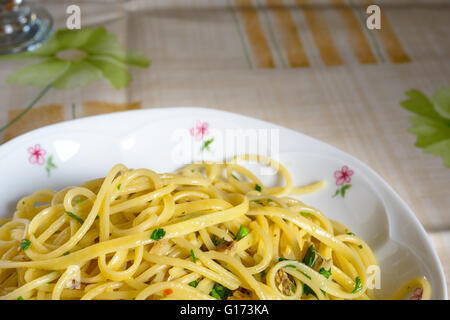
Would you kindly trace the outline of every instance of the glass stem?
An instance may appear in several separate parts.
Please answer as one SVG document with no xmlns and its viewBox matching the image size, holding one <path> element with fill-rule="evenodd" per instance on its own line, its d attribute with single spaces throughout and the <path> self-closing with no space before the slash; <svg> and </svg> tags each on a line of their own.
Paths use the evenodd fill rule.
<svg viewBox="0 0 450 320">
<path fill-rule="evenodd" d="M 45 87 L 44 88 L 39 94 L 24 110 L 13 119 L 10 121 L 4 126 L 0 128 L 0 133 L 7 129 L 9 127 L 17 121 L 24 115 L 41 99 L 49 90 L 53 85 L 53 82 L 51 82 Z"/>
</svg>

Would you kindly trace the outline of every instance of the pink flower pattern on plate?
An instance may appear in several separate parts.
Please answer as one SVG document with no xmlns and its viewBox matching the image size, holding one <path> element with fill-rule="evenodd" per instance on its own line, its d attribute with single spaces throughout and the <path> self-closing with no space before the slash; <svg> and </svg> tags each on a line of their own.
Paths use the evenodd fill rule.
<svg viewBox="0 0 450 320">
<path fill-rule="evenodd" d="M 201 141 L 209 133 L 208 128 L 208 123 L 206 122 L 197 121 L 194 127 L 190 129 L 190 133 L 197 141 Z"/>
<path fill-rule="evenodd" d="M 28 148 L 28 152 L 30 155 L 28 159 L 29 163 L 33 165 L 33 164 L 37 164 L 41 166 L 45 165 L 45 172 L 46 170 L 48 176 L 50 176 L 52 170 L 57 168 L 57 167 L 53 160 L 53 155 L 49 154 L 46 160 L 45 156 L 48 152 L 46 150 L 42 148 L 40 144 L 35 144 L 35 145 Z"/>
<path fill-rule="evenodd" d="M 354 173 L 354 171 L 353 170 L 349 170 L 348 166 L 344 165 L 341 169 L 342 170 L 335 171 L 334 176 L 336 179 L 336 184 L 337 186 L 341 186 L 345 183 L 350 183 L 351 181 L 351 177 Z"/>
<path fill-rule="evenodd" d="M 412 300 L 421 300 L 422 298 L 423 293 L 423 289 L 419 287 L 420 288 L 416 288 L 413 292 L 413 294 L 411 298 L 409 299 Z"/>
<path fill-rule="evenodd" d="M 45 161 L 44 155 L 46 154 L 46 150 L 42 149 L 40 145 L 41 144 L 37 144 L 33 147 L 29 147 L 28 150 L 29 154 L 30 152 L 29 160 L 30 164 L 33 164 L 44 165 Z"/>
<path fill-rule="evenodd" d="M 190 129 L 190 134 L 198 141 L 202 141 L 202 144 L 200 150 L 202 152 L 207 151 L 211 151 L 210 147 L 214 140 L 214 138 L 211 138 L 206 140 L 205 138 L 209 133 L 209 129 L 208 131 L 209 126 L 208 122 L 203 122 L 199 120 L 197 120 L 193 128 Z"/>
<path fill-rule="evenodd" d="M 346 194 L 346 191 L 352 186 L 350 183 L 352 178 L 351 177 L 354 173 L 354 171 L 349 169 L 348 165 L 344 165 L 340 170 L 335 171 L 334 176 L 336 180 L 337 189 L 333 197 L 340 195 L 344 198 Z"/>
</svg>

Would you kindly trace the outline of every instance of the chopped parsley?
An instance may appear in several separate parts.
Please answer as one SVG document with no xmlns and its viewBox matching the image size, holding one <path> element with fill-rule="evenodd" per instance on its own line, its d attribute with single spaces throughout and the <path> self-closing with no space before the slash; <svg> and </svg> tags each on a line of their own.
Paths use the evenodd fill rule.
<svg viewBox="0 0 450 320">
<path fill-rule="evenodd" d="M 191 255 L 194 263 L 196 263 L 197 259 L 193 250 L 192 248 L 190 251 L 190 253 Z"/>
<path fill-rule="evenodd" d="M 331 266 L 329 270 L 327 270 L 322 267 L 319 271 L 320 274 L 324 276 L 324 277 L 328 279 L 330 277 L 331 273 Z"/>
<path fill-rule="evenodd" d="M 351 232 L 349 232 L 345 234 L 355 236 L 355 233 Z"/>
<path fill-rule="evenodd" d="M 213 235 L 212 239 L 211 239 L 214 245 L 217 246 L 223 243 L 224 241 L 225 243 L 225 240 L 223 236 L 221 239 L 219 238 L 215 235 Z"/>
<path fill-rule="evenodd" d="M 283 257 L 279 257 L 278 260 L 278 261 L 282 261 L 289 260 Z"/>
<path fill-rule="evenodd" d="M 159 229 L 155 229 L 152 233 L 150 237 L 152 239 L 156 241 L 158 241 L 162 239 L 165 235 L 166 233 L 164 229 L 160 228 Z"/>
<path fill-rule="evenodd" d="M 291 290 L 294 294 L 295 292 L 295 284 L 293 281 L 291 284 Z"/>
<path fill-rule="evenodd" d="M 250 201 L 260 204 L 264 206 L 265 205 L 264 200 L 268 203 L 273 202 L 273 200 L 269 198 L 265 199 L 254 199 Z"/>
<path fill-rule="evenodd" d="M 121 185 L 120 183 L 117 187 L 118 191 L 119 189 L 120 191 Z"/>
<path fill-rule="evenodd" d="M 362 245 L 358 245 L 358 246 L 361 250 L 363 247 Z"/>
<path fill-rule="evenodd" d="M 241 225 L 238 232 L 236 236 L 236 240 L 238 241 L 242 239 L 243 238 L 248 235 L 249 231 L 245 226 Z"/>
<path fill-rule="evenodd" d="M 231 294 L 232 296 L 232 291 L 225 287 L 217 283 L 215 283 L 213 288 L 209 294 L 211 296 L 218 300 L 226 300 Z"/>
<path fill-rule="evenodd" d="M 303 284 L 303 293 L 306 297 L 307 296 L 310 294 L 317 298 L 318 299 L 316 294 L 308 285 L 304 284 Z"/>
<path fill-rule="evenodd" d="M 310 213 L 302 211 L 300 213 L 301 215 L 306 217 L 310 216 Z"/>
<path fill-rule="evenodd" d="M 25 238 L 21 240 L 20 244 L 20 248 L 25 251 L 26 250 L 30 247 L 31 243 L 32 242 L 28 239 Z"/>
<path fill-rule="evenodd" d="M 22 296 L 19 296 L 19 298 L 18 296 L 16 300 L 24 300 Z"/>
<path fill-rule="evenodd" d="M 266 269 L 265 271 L 264 269 L 263 272 L 262 270 L 260 274 L 262 279 L 264 279 L 267 273 Z"/>
<path fill-rule="evenodd" d="M 259 192 L 261 192 L 262 191 L 262 187 L 257 184 L 256 183 L 254 189 Z"/>
<path fill-rule="evenodd" d="M 71 253 L 68 251 L 64 253 L 63 252 L 63 256 L 69 255 Z"/>
<path fill-rule="evenodd" d="M 199 283 L 195 280 L 191 282 L 187 285 L 194 287 L 195 288 L 196 288 L 198 284 Z"/>
<path fill-rule="evenodd" d="M 355 282 L 355 287 L 353 291 L 352 292 L 353 294 L 359 292 L 362 288 L 361 281 L 359 277 L 356 277 Z"/>
<path fill-rule="evenodd" d="M 301 273 L 306 277 L 311 280 L 311 277 L 307 274 L 301 271 L 299 272 Z"/>
<path fill-rule="evenodd" d="M 308 266 L 314 268 L 315 264 L 316 256 L 316 252 L 313 245 L 311 245 L 308 249 L 302 261 L 302 263 L 303 263 Z"/>
<path fill-rule="evenodd" d="M 84 220 L 75 214 L 71 212 L 67 211 L 65 213 L 72 218 L 76 220 L 80 223 L 83 224 L 84 222 Z"/>
<path fill-rule="evenodd" d="M 233 174 L 231 174 L 232 177 L 238 181 L 241 181 Z"/>
<path fill-rule="evenodd" d="M 81 197 L 79 197 L 75 199 L 75 203 L 77 204 L 81 202 L 82 202 L 82 201 Z"/>
</svg>

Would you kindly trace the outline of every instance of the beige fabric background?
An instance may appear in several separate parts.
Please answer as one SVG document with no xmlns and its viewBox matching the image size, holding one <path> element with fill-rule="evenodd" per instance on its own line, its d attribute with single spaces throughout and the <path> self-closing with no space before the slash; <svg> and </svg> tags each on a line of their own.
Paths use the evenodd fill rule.
<svg viewBox="0 0 450 320">
<path fill-rule="evenodd" d="M 450 169 L 444 167 L 441 158 L 426 154 L 414 146 L 415 137 L 407 132 L 409 113 L 399 106 L 406 90 L 417 88 L 430 95 L 438 88 L 449 84 L 450 66 L 450 1 L 416 0 L 378 1 L 382 14 L 382 31 L 370 31 L 364 26 L 365 9 L 370 2 L 353 0 L 210 0 L 151 0 L 145 1 L 78 1 L 82 11 L 82 26 L 105 25 L 110 32 L 115 32 L 128 48 L 144 50 L 154 61 L 150 69 L 133 70 L 134 80 L 128 89 L 115 90 L 102 81 L 81 89 L 49 92 L 33 111 L 6 131 L 2 138 L 4 142 L 19 134 L 50 123 L 96 114 L 130 109 L 179 106 L 200 106 L 226 110 L 274 122 L 322 140 L 357 157 L 375 169 L 401 196 L 412 208 L 432 238 L 450 283 Z M 35 88 L 19 87 L 6 84 L 6 76 L 26 62 L 0 62 L 0 125 L 4 125 L 40 91 Z M 52 12 L 57 28 L 65 25 L 66 7 L 75 1 L 48 0 L 39 2 Z"/>
</svg>

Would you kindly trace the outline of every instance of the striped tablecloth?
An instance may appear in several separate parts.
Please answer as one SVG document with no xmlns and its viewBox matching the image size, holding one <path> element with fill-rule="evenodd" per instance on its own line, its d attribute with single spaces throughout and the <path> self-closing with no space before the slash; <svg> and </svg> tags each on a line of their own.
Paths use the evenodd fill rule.
<svg viewBox="0 0 450 320">
<path fill-rule="evenodd" d="M 382 30 L 368 30 L 365 25 L 366 7 L 374 1 L 340 0 L 154 0 L 150 1 L 79 1 L 82 12 L 82 26 L 105 25 L 110 32 L 114 32 L 127 47 L 144 51 L 154 60 L 150 69 L 133 70 L 134 82 L 126 89 L 116 90 L 101 81 L 84 88 L 50 92 L 22 119 L 6 130 L 1 138 L 3 142 L 30 130 L 49 124 L 75 118 L 130 109 L 178 106 L 200 106 L 231 111 L 270 121 L 299 131 L 329 143 L 357 157 L 375 169 L 401 196 L 412 208 L 432 239 L 445 269 L 448 284 L 450 280 L 450 169 L 444 167 L 440 158 L 423 152 L 414 146 L 415 137 L 407 132 L 409 113 L 399 106 L 406 90 L 416 88 L 430 95 L 439 88 L 450 84 L 450 3 L 446 0 L 406 0 L 378 1 L 382 15 Z M 40 89 L 8 85 L 5 80 L 8 74 L 21 66 L 24 62 L 0 62 L 0 127 L 16 116 L 38 93 Z M 66 7 L 74 1 L 50 0 L 41 2 L 53 15 L 57 28 L 65 25 Z"/>
</svg>

